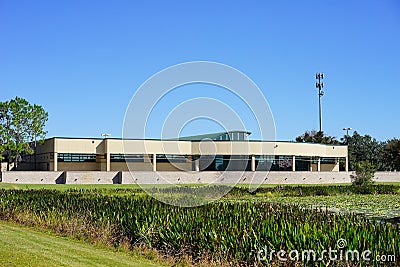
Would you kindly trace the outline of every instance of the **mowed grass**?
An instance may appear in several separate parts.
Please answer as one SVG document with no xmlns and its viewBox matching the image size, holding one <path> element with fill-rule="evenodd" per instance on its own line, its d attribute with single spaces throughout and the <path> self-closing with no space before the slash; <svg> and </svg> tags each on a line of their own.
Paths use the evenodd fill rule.
<svg viewBox="0 0 400 267">
<path fill-rule="evenodd" d="M 0 221 L 0 266 L 95 266 L 163 266 L 162 264 L 143 259 L 125 252 L 121 252 L 64 237 L 60 237 L 50 233 L 33 229 L 34 228 L 19 226 L 8 222 Z"/>
</svg>

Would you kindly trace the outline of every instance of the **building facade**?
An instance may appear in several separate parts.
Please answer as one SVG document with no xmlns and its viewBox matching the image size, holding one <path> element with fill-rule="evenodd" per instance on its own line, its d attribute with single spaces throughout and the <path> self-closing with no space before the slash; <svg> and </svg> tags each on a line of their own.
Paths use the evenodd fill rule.
<svg viewBox="0 0 400 267">
<path fill-rule="evenodd" d="M 166 140 L 139 139 L 93 138 L 62 138 L 56 137 L 45 140 L 43 144 L 38 146 L 36 154 L 24 158 L 25 169 L 31 169 L 53 171 L 191 171 L 195 172 L 206 171 L 324 171 L 332 172 L 348 171 L 348 151 L 347 146 L 339 145 L 329 145 L 289 142 L 267 141 L 260 141 L 248 140 L 249 132 L 241 131 L 231 131 L 229 132 L 219 133 Z"/>
</svg>

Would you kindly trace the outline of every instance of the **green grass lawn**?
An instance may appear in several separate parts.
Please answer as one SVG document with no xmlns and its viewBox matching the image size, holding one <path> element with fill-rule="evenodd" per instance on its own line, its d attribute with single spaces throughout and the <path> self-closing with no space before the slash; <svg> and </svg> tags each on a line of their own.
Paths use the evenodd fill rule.
<svg viewBox="0 0 400 267">
<path fill-rule="evenodd" d="M 126 252 L 119 252 L 104 247 L 98 246 L 64 237 L 60 237 L 50 233 L 33 229 L 34 228 L 19 226 L 11 223 L 0 221 L 0 266 L 96 266 L 160 266 L 161 264 L 157 262 L 152 262 L 146 259 L 141 259 L 137 256 L 132 255 Z"/>
</svg>

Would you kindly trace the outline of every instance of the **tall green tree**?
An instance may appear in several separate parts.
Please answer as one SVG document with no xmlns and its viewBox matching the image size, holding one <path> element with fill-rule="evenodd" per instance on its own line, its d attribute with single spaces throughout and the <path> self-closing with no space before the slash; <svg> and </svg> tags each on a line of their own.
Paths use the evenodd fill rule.
<svg viewBox="0 0 400 267">
<path fill-rule="evenodd" d="M 367 161 L 373 165 L 378 171 L 383 171 L 388 170 L 389 167 L 387 163 L 384 158 L 384 151 L 383 153 L 384 143 L 380 142 L 368 135 L 361 135 L 355 130 L 352 136 L 346 136 L 346 142 L 348 146 L 349 166 L 350 170 L 356 170 L 357 166 L 357 163 Z"/>
<path fill-rule="evenodd" d="M 37 141 L 43 141 L 47 132 L 44 130 L 45 124 L 48 118 L 48 113 L 40 106 L 36 104 L 32 105 L 26 100 L 17 96 L 16 98 L 5 102 L 0 102 L 0 151 L 3 159 L 5 158 L 8 163 L 14 162 L 16 167 L 21 160 L 21 156 L 24 154 L 33 154 L 35 151 Z"/>
<path fill-rule="evenodd" d="M 35 104 L 34 105 L 30 107 L 29 113 L 30 117 L 28 128 L 29 128 L 29 137 L 33 142 L 34 148 L 36 149 L 37 142 L 43 142 L 46 136 L 47 132 L 44 128 L 46 123 L 48 119 L 48 114 L 44 109 L 42 106 Z"/>
<path fill-rule="evenodd" d="M 385 142 L 383 149 L 384 155 L 384 160 L 387 164 L 388 165 L 388 169 L 392 171 L 397 170 L 395 171 L 400 171 L 400 139 L 394 138 Z"/>
<path fill-rule="evenodd" d="M 319 131 L 314 130 L 310 131 L 305 131 L 305 133 L 295 138 L 296 142 L 313 143 L 328 144 L 337 145 L 341 143 L 335 137 L 327 135 L 322 131 Z"/>
</svg>

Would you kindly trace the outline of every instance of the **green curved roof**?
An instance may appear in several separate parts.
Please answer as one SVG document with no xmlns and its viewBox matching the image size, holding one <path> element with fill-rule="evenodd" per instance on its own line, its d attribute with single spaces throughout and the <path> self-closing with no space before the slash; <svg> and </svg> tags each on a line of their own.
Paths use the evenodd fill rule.
<svg viewBox="0 0 400 267">
<path fill-rule="evenodd" d="M 216 133 L 204 134 L 200 135 L 190 136 L 176 138 L 170 139 L 172 140 L 191 141 L 200 141 L 206 139 L 216 140 L 219 136 L 229 133 L 245 133 L 249 135 L 252 133 L 247 131 L 241 130 L 236 130 L 234 131 L 222 132 Z"/>
</svg>

